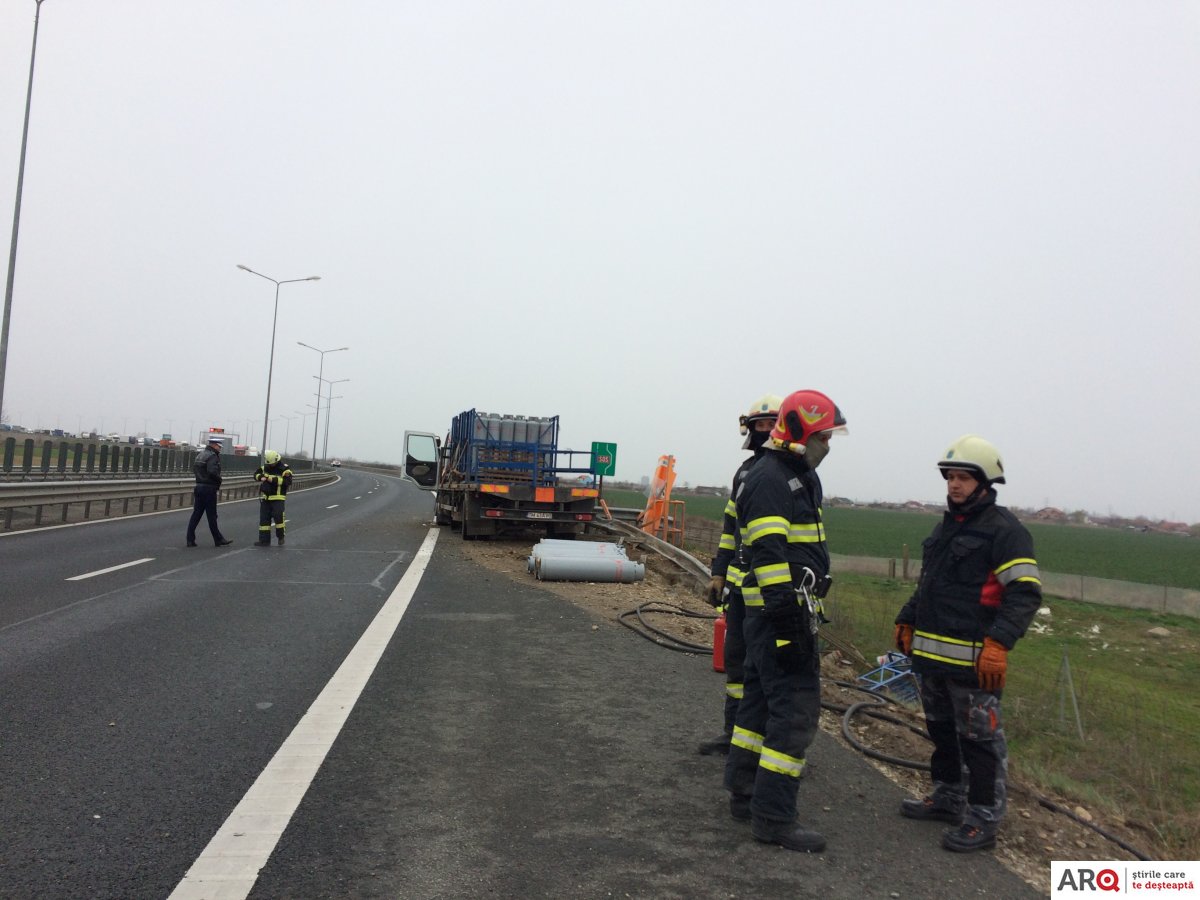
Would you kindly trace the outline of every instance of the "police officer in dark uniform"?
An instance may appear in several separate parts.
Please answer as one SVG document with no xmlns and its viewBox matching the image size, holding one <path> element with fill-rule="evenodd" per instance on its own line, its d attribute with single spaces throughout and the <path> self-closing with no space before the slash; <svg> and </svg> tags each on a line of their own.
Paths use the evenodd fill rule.
<svg viewBox="0 0 1200 900">
<path fill-rule="evenodd" d="M 807 749 L 818 729 L 820 709 L 820 676 L 816 634 L 819 621 L 816 603 L 829 584 L 829 558 L 822 519 L 823 488 L 815 470 L 829 450 L 830 436 L 846 432 L 844 416 L 830 398 L 816 390 L 801 390 L 784 399 L 762 458 L 750 468 L 735 500 L 738 527 L 748 563 L 742 591 L 746 610 L 744 629 L 747 648 L 744 687 L 725 770 L 725 786 L 731 793 L 730 808 L 733 818 L 751 821 L 753 838 L 797 851 L 818 852 L 825 848 L 825 837 L 797 823 L 797 792 Z"/>
<path fill-rule="evenodd" d="M 224 537 L 219 529 L 217 521 L 217 503 L 222 480 L 220 460 L 221 439 L 211 437 L 205 447 L 198 452 L 193 467 L 195 480 L 194 495 L 194 508 L 187 527 L 186 540 L 188 547 L 196 547 L 196 528 L 202 516 L 206 516 L 210 531 L 216 546 L 230 545 L 232 541 Z"/>
<path fill-rule="evenodd" d="M 950 822 L 954 827 L 943 832 L 942 846 L 951 851 L 966 852 L 992 848 L 1006 808 L 1007 750 L 1000 703 L 1007 670 L 1007 654 L 1024 634 L 1041 604 L 1040 577 L 1030 533 L 1006 508 L 997 505 L 994 484 L 1005 482 L 1003 463 L 995 446 L 977 435 L 964 435 L 952 444 L 937 464 L 947 482 L 947 512 L 923 545 L 922 567 L 917 589 L 896 617 L 895 646 L 912 658 L 913 671 L 918 676 L 928 732 L 934 744 L 931 759 L 932 794 L 922 799 L 904 799 L 899 812 L 909 818 Z"/>
<path fill-rule="evenodd" d="M 726 678 L 723 733 L 699 744 L 698 751 L 701 755 L 726 754 L 728 750 L 739 704 L 743 693 L 744 677 L 745 642 L 743 633 L 744 605 L 741 589 L 745 568 L 736 521 L 735 497 L 747 472 L 761 455 L 777 416 L 782 398 L 768 393 L 751 405 L 748 413 L 739 417 L 740 432 L 747 437 L 742 446 L 753 451 L 735 472 L 729 499 L 723 517 L 723 529 L 716 554 L 712 560 L 708 601 L 714 607 L 723 609 L 726 627 L 722 661 Z"/>
</svg>

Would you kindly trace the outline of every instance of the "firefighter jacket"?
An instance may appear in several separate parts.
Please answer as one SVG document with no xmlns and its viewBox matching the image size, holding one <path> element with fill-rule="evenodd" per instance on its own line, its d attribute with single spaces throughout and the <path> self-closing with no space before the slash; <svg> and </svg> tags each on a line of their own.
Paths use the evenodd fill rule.
<svg viewBox="0 0 1200 900">
<path fill-rule="evenodd" d="M 914 626 L 912 654 L 914 671 L 958 675 L 966 680 L 975 678 L 974 666 L 986 636 L 1010 649 L 1023 636 L 1041 604 L 1041 586 L 1031 535 L 1009 510 L 995 504 L 996 494 L 992 489 L 964 511 L 946 511 L 943 520 L 923 543 L 922 566 L 917 588 L 896 618 L 896 623 Z"/>
<path fill-rule="evenodd" d="M 735 501 L 738 527 L 747 562 L 747 570 L 742 587 L 746 608 L 775 613 L 797 603 L 796 591 L 805 566 L 820 580 L 829 572 L 829 557 L 822 520 L 823 491 L 819 477 L 802 457 L 768 449 L 746 474 Z"/>
<path fill-rule="evenodd" d="M 254 474 L 254 479 L 260 482 L 260 500 L 281 500 L 285 498 L 293 478 L 292 471 L 285 462 L 281 461 L 275 464 L 267 466 L 260 465 Z"/>
<path fill-rule="evenodd" d="M 736 508 L 734 500 L 748 471 L 762 454 L 756 453 L 743 461 L 735 473 L 731 489 L 730 497 L 725 507 L 723 518 L 723 526 L 717 552 L 712 561 L 710 572 L 712 576 L 724 577 L 731 588 L 740 589 L 744 574 L 745 566 L 741 551 L 741 541 L 736 522 Z"/>
<path fill-rule="evenodd" d="M 194 462 L 193 468 L 196 484 L 201 485 L 211 485 L 219 487 L 222 481 L 220 454 L 207 446 L 198 452 Z"/>
</svg>

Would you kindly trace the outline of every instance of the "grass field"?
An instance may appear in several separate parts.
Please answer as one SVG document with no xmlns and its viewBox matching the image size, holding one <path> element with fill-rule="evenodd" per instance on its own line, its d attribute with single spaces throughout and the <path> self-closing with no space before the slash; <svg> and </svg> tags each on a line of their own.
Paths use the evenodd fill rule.
<svg viewBox="0 0 1200 900">
<path fill-rule="evenodd" d="M 1200 620 L 1049 598 L 1050 616 L 1039 616 L 1029 634 L 1014 648 L 1004 700 L 1013 779 L 1034 789 L 1068 797 L 1114 821 L 1135 821 L 1147 826 L 1145 849 L 1166 859 L 1200 858 L 1200 757 L 1195 736 L 1200 733 Z M 1029 525 L 1043 570 L 1200 589 L 1200 540 L 1158 534 L 1034 523 Z M 890 649 L 895 614 L 911 593 L 912 583 L 840 573 L 828 603 L 833 619 L 832 634 L 854 645 L 870 660 Z M 840 554 L 899 558 L 907 544 L 911 558 L 920 559 L 921 542 L 938 520 L 932 513 L 833 507 L 825 512 L 830 546 Z M 726 502 L 719 497 L 687 498 L 687 520 L 720 519 Z M 642 508 L 645 499 L 637 492 L 604 492 L 608 505 Z M 1160 640 L 1146 634 L 1154 626 L 1165 626 L 1171 636 Z"/>
<path fill-rule="evenodd" d="M 1195 691 L 1200 682 L 1200 620 L 1053 599 L 1047 603 L 1052 614 L 1037 619 L 1034 629 L 1013 649 L 1004 703 L 1013 777 L 1024 784 L 1069 797 L 1115 821 L 1130 819 L 1150 826 L 1155 847 L 1142 847 L 1170 859 L 1195 859 L 1200 851 L 1200 759 L 1194 735 L 1200 734 L 1200 706 Z M 890 648 L 895 613 L 912 592 L 909 583 L 843 574 L 829 602 L 833 632 L 872 659 Z M 1169 629 L 1171 636 L 1160 641 L 1146 634 L 1156 624 Z"/>
<path fill-rule="evenodd" d="M 1165 534 L 1092 527 L 1026 523 L 1034 539 L 1039 566 L 1047 572 L 1084 575 L 1140 583 L 1200 590 L 1200 540 Z M 829 508 L 824 512 L 829 543 L 832 552 L 844 555 L 901 559 L 906 545 L 911 559 L 920 560 L 922 540 L 927 537 L 938 520 L 934 514 L 911 511 L 856 508 Z M 699 518 L 720 521 L 726 500 L 715 497 L 690 497 L 685 500 L 688 521 Z M 643 508 L 646 499 L 638 492 L 605 490 L 605 501 L 611 506 Z"/>
</svg>

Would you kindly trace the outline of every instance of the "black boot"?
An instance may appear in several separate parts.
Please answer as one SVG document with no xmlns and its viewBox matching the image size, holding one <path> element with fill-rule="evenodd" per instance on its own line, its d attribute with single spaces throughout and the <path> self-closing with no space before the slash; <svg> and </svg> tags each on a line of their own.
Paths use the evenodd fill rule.
<svg viewBox="0 0 1200 900">
<path fill-rule="evenodd" d="M 256 546 L 263 547 L 269 547 L 271 543 L 270 538 L 269 532 L 261 535 L 256 543 Z"/>
<path fill-rule="evenodd" d="M 697 747 L 699 755 L 723 755 L 728 753 L 730 744 L 731 735 L 726 732 L 718 736 L 701 742 Z"/>
<path fill-rule="evenodd" d="M 733 819 L 740 821 L 751 821 L 752 817 L 751 808 L 751 796 L 746 795 L 730 794 L 730 812 Z"/>
<path fill-rule="evenodd" d="M 281 531 L 277 531 L 276 536 L 277 534 L 277 545 L 283 545 L 285 541 L 285 534 Z"/>
<path fill-rule="evenodd" d="M 787 849 L 803 852 L 822 852 L 826 846 L 825 837 L 796 823 L 778 822 L 755 817 L 752 821 L 752 833 L 754 838 L 760 842 L 778 844 Z"/>
<path fill-rule="evenodd" d="M 962 822 L 965 804 L 961 801 L 956 802 L 948 798 L 932 795 L 921 799 L 904 799 L 901 804 L 900 812 L 902 816 L 913 819 L 942 821 L 957 825 Z"/>
<path fill-rule="evenodd" d="M 962 823 L 958 828 L 946 830 L 943 834 L 942 845 L 945 849 L 957 852 L 971 852 L 979 850 L 990 849 L 995 846 L 997 828 L 995 824 L 982 826 L 975 824 Z"/>
</svg>

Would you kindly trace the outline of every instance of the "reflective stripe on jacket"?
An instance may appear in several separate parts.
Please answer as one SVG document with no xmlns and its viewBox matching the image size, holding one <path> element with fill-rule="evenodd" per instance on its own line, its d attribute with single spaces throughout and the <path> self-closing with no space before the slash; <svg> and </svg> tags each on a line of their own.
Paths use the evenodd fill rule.
<svg viewBox="0 0 1200 900">
<path fill-rule="evenodd" d="M 823 493 L 820 479 L 801 457 L 782 451 L 767 450 L 760 461 L 749 470 L 735 499 L 738 525 L 743 549 L 747 558 L 747 569 L 742 587 L 747 609 L 778 609 L 797 602 L 793 576 L 802 567 L 810 568 L 819 580 L 829 572 L 829 558 L 821 512 Z"/>
<path fill-rule="evenodd" d="M 922 570 L 916 590 L 897 616 L 896 622 L 914 626 L 912 653 L 915 670 L 965 673 L 973 668 L 986 636 L 1010 649 L 1024 634 L 1041 604 L 1041 586 L 1031 535 L 1009 510 L 995 504 L 995 491 L 991 490 L 964 514 L 948 511 L 923 544 Z"/>
<path fill-rule="evenodd" d="M 254 475 L 255 480 L 260 482 L 260 500 L 284 500 L 293 478 L 293 474 L 286 464 L 281 462 L 271 466 L 259 466 Z"/>
<path fill-rule="evenodd" d="M 746 474 L 762 453 L 757 453 L 741 463 L 733 478 L 730 496 L 724 509 L 722 533 L 719 540 L 718 550 L 711 563 L 710 572 L 712 576 L 724 577 L 733 587 L 741 584 L 741 571 L 737 572 L 737 585 L 733 584 L 734 572 L 730 564 L 736 565 L 741 541 L 736 522 L 736 508 L 734 500 Z"/>
</svg>

